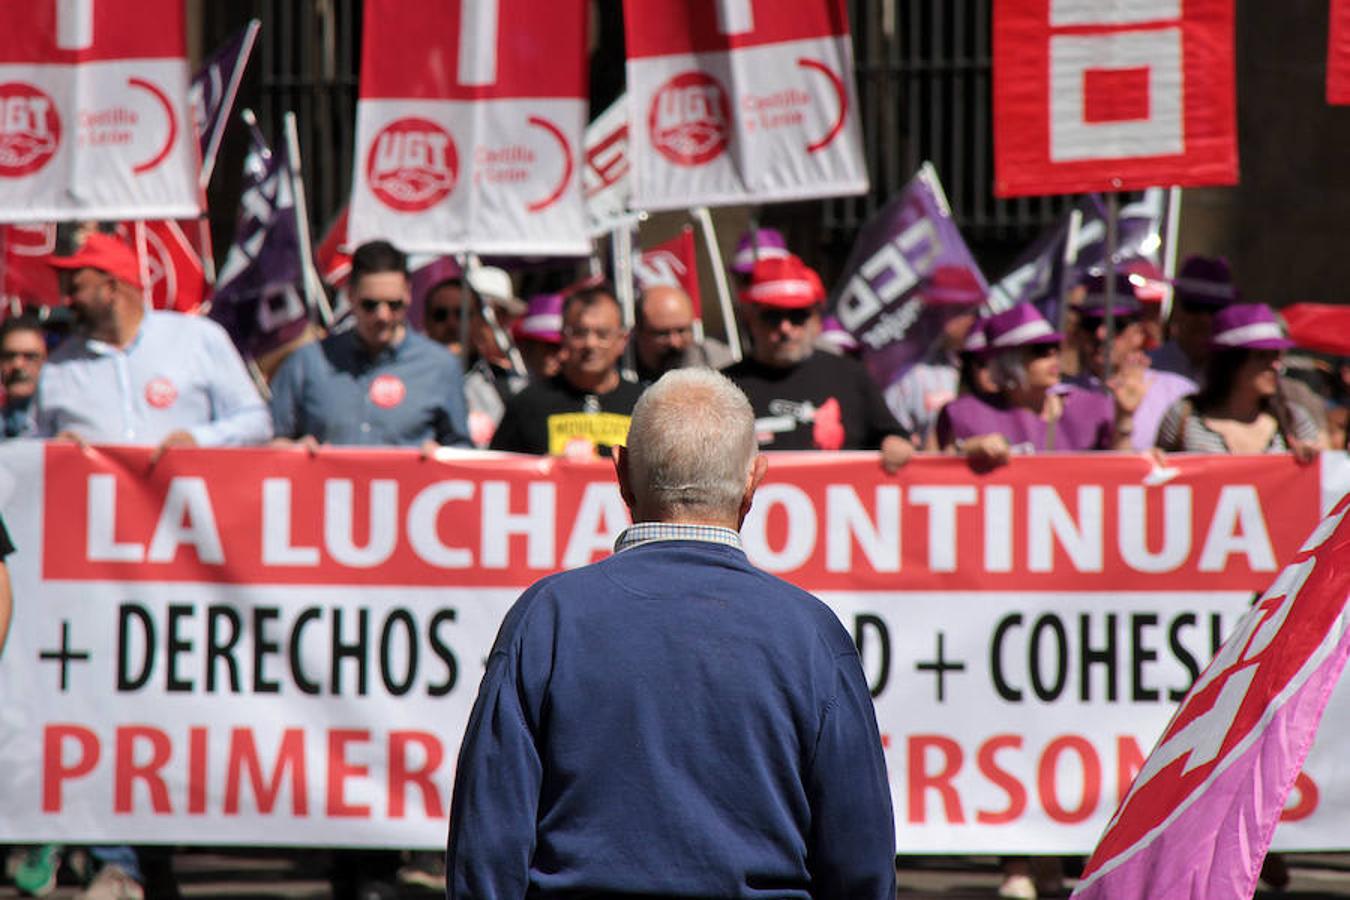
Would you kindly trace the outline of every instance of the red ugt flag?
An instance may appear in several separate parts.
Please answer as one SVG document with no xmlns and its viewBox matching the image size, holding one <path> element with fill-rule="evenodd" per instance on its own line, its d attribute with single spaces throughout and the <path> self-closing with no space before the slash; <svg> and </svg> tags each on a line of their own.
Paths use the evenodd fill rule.
<svg viewBox="0 0 1350 900">
<path fill-rule="evenodd" d="M 581 0 L 366 0 L 349 239 L 354 246 L 375 238 L 388 239 L 407 252 L 442 253 L 473 251 L 489 254 L 583 255 L 589 252 L 579 170 L 587 108 L 586 3 Z"/>
<path fill-rule="evenodd" d="M 692 228 L 686 225 L 678 236 L 641 252 L 634 268 L 639 289 L 644 290 L 655 285 L 666 285 L 681 288 L 689 296 L 695 317 L 702 318 L 701 301 L 698 276 L 696 247 Z"/>
<path fill-rule="evenodd" d="M 1236 183 L 1238 177 L 1233 36 L 1233 0 L 996 0 L 994 26 L 995 193 L 1002 196 L 1130 190 L 1162 185 L 1200 186 Z"/>
<path fill-rule="evenodd" d="M 187 102 L 188 81 L 182 0 L 24 0 L 0 5 L 0 179 L 0 222 L 46 222 L 83 219 L 193 218 L 200 212 L 198 147 Z"/>
<path fill-rule="evenodd" d="M 852 48 L 844 0 L 625 0 L 630 145 L 634 172 L 634 208 L 657 209 L 795 200 L 866 192 L 868 186 L 853 76 Z"/>
</svg>

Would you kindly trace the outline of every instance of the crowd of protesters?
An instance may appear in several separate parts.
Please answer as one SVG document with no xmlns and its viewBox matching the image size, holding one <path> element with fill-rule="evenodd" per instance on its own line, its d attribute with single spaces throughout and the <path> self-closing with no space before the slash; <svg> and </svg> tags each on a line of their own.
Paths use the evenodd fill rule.
<svg viewBox="0 0 1350 900">
<path fill-rule="evenodd" d="M 1062 322 L 1051 322 L 1029 303 L 990 313 L 981 292 L 959 270 L 935 272 L 923 289 L 926 303 L 950 307 L 945 329 L 928 353 L 893 384 L 877 384 L 858 357 L 858 343 L 826 314 L 828 292 L 815 271 L 787 249 L 780 234 L 764 228 L 743 240 L 733 260 L 747 345 L 738 363 L 727 344 L 703 336 L 690 299 L 677 285 L 650 285 L 637 297 L 631 330 L 612 287 L 592 280 L 562 292 L 520 299 L 507 271 L 485 266 L 439 282 L 414 298 L 406 255 L 385 241 L 356 248 L 347 289 L 348 326 L 297 347 L 263 384 L 217 325 L 205 318 L 145 309 L 136 252 L 113 236 L 93 232 L 73 254 L 53 259 L 73 318 L 73 332 L 59 343 L 34 316 L 12 316 L 0 330 L 4 436 L 154 445 L 157 455 L 181 446 L 285 445 L 319 453 L 324 445 L 482 448 L 577 458 L 605 456 L 624 443 L 635 404 L 647 386 L 675 367 L 720 368 L 749 398 L 761 450 L 870 450 L 893 477 L 918 449 L 963 454 L 977 471 L 1007 464 L 1015 455 L 1056 451 L 1290 453 L 1305 463 L 1320 449 L 1346 446 L 1347 365 L 1309 355 L 1286 360 L 1293 347 L 1271 307 L 1243 301 L 1224 260 L 1192 258 L 1169 286 L 1158 274 L 1124 270 L 1111 286 L 1098 274 L 1073 288 Z M 84 895 L 93 899 L 141 896 L 147 876 L 138 853 L 127 847 L 90 848 L 94 880 Z M 26 895 L 50 892 L 60 858 L 55 847 L 12 853 L 8 872 Z M 1000 895 L 1028 898 L 1057 889 L 1053 871 L 1035 883 L 1032 867 L 1013 859 Z M 404 869 L 403 880 L 435 880 L 435 858 Z M 9 619 L 7 590 L 0 606 L 0 650 Z M 1173 291 L 1170 320 L 1161 323 L 1161 297 Z M 420 334 L 409 322 L 413 303 L 420 304 Z"/>
</svg>

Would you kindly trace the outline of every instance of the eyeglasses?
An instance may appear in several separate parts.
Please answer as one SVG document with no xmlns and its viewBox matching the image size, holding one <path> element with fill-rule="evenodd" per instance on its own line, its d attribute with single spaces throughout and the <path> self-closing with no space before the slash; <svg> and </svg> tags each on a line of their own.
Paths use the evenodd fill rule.
<svg viewBox="0 0 1350 900">
<path fill-rule="evenodd" d="M 448 321 L 455 312 L 449 307 L 438 307 L 427 310 L 427 318 L 429 322 L 442 323 Z"/>
<path fill-rule="evenodd" d="M 564 326 L 562 330 L 563 336 L 570 341 L 582 343 L 592 336 L 598 344 L 605 345 L 611 343 L 621 335 L 623 331 L 608 328 L 594 329 L 581 328 L 572 326 Z"/>
<path fill-rule="evenodd" d="M 800 327 L 806 324 L 816 312 L 815 307 L 795 308 L 785 309 L 781 308 L 759 306 L 756 313 L 760 321 L 771 327 L 778 327 L 784 320 L 795 326 Z"/>
<path fill-rule="evenodd" d="M 406 305 L 406 301 L 401 298 L 386 299 L 376 298 L 362 298 L 357 302 L 362 311 L 369 314 L 375 313 L 381 305 L 387 305 L 391 313 L 398 313 L 403 311 Z"/>
</svg>

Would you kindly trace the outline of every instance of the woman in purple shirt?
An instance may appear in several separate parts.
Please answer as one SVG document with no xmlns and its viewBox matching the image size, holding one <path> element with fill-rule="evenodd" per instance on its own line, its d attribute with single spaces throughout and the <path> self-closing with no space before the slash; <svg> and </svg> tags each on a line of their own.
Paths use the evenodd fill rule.
<svg viewBox="0 0 1350 900">
<path fill-rule="evenodd" d="M 1005 464 L 1013 453 L 1128 449 L 1133 411 L 1139 398 L 1122 389 L 1114 397 L 1060 384 L 1059 347 L 1062 338 L 1032 305 L 1020 304 L 987 319 L 984 324 L 988 345 L 985 351 L 997 393 L 985 395 L 970 393 L 956 399 L 940 412 L 936 428 L 940 448 L 965 453 L 977 467 L 992 467 Z"/>
</svg>

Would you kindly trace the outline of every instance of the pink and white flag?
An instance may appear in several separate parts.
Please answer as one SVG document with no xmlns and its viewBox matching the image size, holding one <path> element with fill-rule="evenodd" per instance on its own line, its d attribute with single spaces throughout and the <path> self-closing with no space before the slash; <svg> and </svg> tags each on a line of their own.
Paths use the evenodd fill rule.
<svg viewBox="0 0 1350 900">
<path fill-rule="evenodd" d="M 1350 589 L 1350 495 L 1340 501 L 1256 605 L 1246 615 L 1193 686 L 1134 781 L 1090 859 L 1074 898 L 1106 900 L 1251 897 L 1283 806 L 1311 746 L 1325 706 L 1350 654 L 1346 615 Z"/>
<path fill-rule="evenodd" d="M 625 0 L 630 145 L 634 171 L 634 206 L 645 210 L 782 201 L 862 193 L 868 189 L 853 72 L 852 51 L 845 0 Z"/>
<path fill-rule="evenodd" d="M 376 238 L 388 239 L 407 252 L 440 253 L 471 251 L 487 254 L 584 255 L 590 251 L 579 169 L 587 111 L 586 7 L 584 0 L 366 0 L 349 237 L 352 246 Z"/>
<path fill-rule="evenodd" d="M 0 139 L 0 221 L 38 223 L 83 219 L 115 220 L 196 217 L 200 212 L 199 153 L 188 102 L 183 0 L 25 0 L 0 6 Z"/>
</svg>

